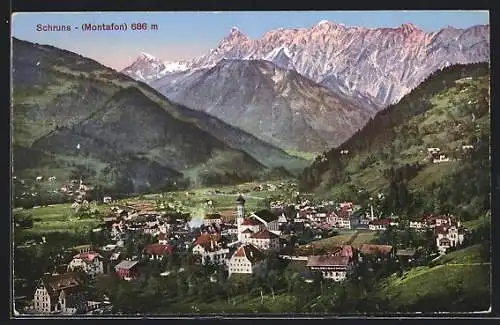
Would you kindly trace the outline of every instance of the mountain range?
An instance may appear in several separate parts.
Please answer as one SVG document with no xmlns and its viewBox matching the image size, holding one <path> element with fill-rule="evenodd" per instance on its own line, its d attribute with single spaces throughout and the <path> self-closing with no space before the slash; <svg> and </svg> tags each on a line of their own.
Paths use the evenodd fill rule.
<svg viewBox="0 0 500 325">
<path fill-rule="evenodd" d="M 204 55 L 180 62 L 165 62 L 144 54 L 122 72 L 138 80 L 144 81 L 173 101 L 213 115 L 266 141 L 286 150 L 320 152 L 339 145 L 364 126 L 369 118 L 388 105 L 396 102 L 433 72 L 450 65 L 489 61 L 489 25 L 475 26 L 465 29 L 447 27 L 437 32 L 426 33 L 410 23 L 394 28 L 380 28 L 348 27 L 323 20 L 311 28 L 291 29 L 282 28 L 268 32 L 259 39 L 250 39 L 235 27 L 216 47 Z"/>
<path fill-rule="evenodd" d="M 159 60 L 153 64 L 163 64 L 162 73 L 148 74 L 150 63 L 141 57 L 123 72 L 135 78 L 141 74 L 144 81 L 151 82 L 173 72 L 198 70 L 215 66 L 221 59 L 265 60 L 270 61 L 282 68 L 294 70 L 300 74 L 339 93 L 365 101 L 369 105 L 375 105 L 380 108 L 396 102 L 433 72 L 449 65 L 489 61 L 489 25 L 479 25 L 464 29 L 448 27 L 437 32 L 427 33 L 412 24 L 404 24 L 395 28 L 378 28 L 350 27 L 326 21 L 322 21 L 310 28 L 282 28 L 265 33 L 260 39 L 251 39 L 234 27 L 226 38 L 221 40 L 217 47 L 198 57 L 180 62 L 171 62 L 163 63 Z"/>
<path fill-rule="evenodd" d="M 305 166 L 305 161 L 287 154 L 281 150 L 221 121 L 214 117 L 171 102 L 147 85 L 74 53 L 49 46 L 13 39 L 13 138 L 15 175 L 27 179 L 33 179 L 39 175 L 54 176 L 61 180 L 68 179 L 75 170 L 86 170 L 95 183 L 113 185 L 133 191 L 171 184 L 185 179 L 194 185 L 240 181 L 258 178 L 275 167 L 289 167 L 297 171 Z"/>
</svg>

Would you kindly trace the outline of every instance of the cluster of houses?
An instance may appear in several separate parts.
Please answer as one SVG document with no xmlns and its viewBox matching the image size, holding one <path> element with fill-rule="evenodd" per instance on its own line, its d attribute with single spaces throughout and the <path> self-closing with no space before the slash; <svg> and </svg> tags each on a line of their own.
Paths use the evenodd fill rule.
<svg viewBox="0 0 500 325">
<path fill-rule="evenodd" d="M 289 242 L 289 233 L 284 230 L 291 225 L 298 229 L 354 229 L 360 222 L 354 222 L 355 208 L 352 202 L 339 203 L 325 202 L 315 205 L 306 200 L 295 205 L 296 216 L 285 216 L 283 209 L 260 210 L 247 213 L 245 209 L 245 199 L 241 194 L 237 197 L 235 211 L 206 214 L 200 227 L 190 227 L 188 214 L 159 212 L 152 208 L 125 206 L 111 206 L 110 214 L 103 219 L 102 228 L 110 232 L 111 242 L 100 248 L 90 247 L 80 248 L 61 272 L 43 275 L 35 292 L 32 309 L 39 313 L 76 313 L 98 307 L 99 303 L 86 301 L 81 289 L 84 285 L 80 275 L 84 273 L 89 280 L 101 274 L 110 273 L 124 280 L 133 280 L 140 276 L 140 265 L 164 259 L 175 251 L 187 251 L 198 257 L 201 265 L 214 264 L 223 268 L 230 277 L 235 274 L 254 274 L 264 270 L 267 253 L 275 252 L 282 258 L 305 262 L 307 271 L 302 275 L 306 281 L 312 281 L 312 274 L 320 272 L 324 278 L 340 282 L 350 277 L 358 264 L 373 261 L 379 262 L 391 258 L 411 260 L 415 257 L 415 250 L 407 249 L 396 250 L 391 246 L 385 245 L 363 244 L 357 249 L 349 245 L 331 248 L 322 255 L 308 254 L 301 256 L 285 255 L 283 249 Z M 436 235 L 436 243 L 440 252 L 444 253 L 451 247 L 461 244 L 464 239 L 464 228 L 450 216 L 427 216 L 410 222 L 409 227 L 418 230 L 432 229 Z M 129 234 L 136 232 L 151 236 L 154 242 L 144 246 L 138 256 L 123 256 L 124 248 Z M 368 229 L 379 231 L 399 224 L 395 219 L 374 219 L 373 212 L 367 218 Z M 160 274 L 166 276 L 172 273 L 168 270 Z"/>
</svg>

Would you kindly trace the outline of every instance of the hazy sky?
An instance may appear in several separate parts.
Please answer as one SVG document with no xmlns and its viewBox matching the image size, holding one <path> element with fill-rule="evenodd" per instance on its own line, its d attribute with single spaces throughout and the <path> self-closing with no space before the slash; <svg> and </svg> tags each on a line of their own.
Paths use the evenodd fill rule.
<svg viewBox="0 0 500 325">
<path fill-rule="evenodd" d="M 230 33 L 230 29 L 234 26 L 251 38 L 260 38 L 265 32 L 282 27 L 289 28 L 309 28 L 324 19 L 349 26 L 380 27 L 396 27 L 404 23 L 411 23 L 427 32 L 433 32 L 447 26 L 466 28 L 474 25 L 490 23 L 488 11 L 348 11 L 340 12 L 326 11 L 283 12 L 152 12 L 52 13 L 16 13 L 12 19 L 12 36 L 20 39 L 42 44 L 48 44 L 74 52 L 98 61 L 107 66 L 120 70 L 132 62 L 142 50 L 164 60 L 173 60 L 186 59 L 203 54 L 211 48 L 215 48 L 221 39 Z M 81 31 L 81 25 L 85 23 L 106 24 L 117 24 L 126 23 L 129 27 L 127 31 Z M 72 32 L 55 31 L 47 32 L 36 30 L 37 24 L 64 25 L 72 26 Z M 132 31 L 129 24 L 136 23 L 158 24 L 158 30 Z M 80 27 L 75 31 L 74 26 Z"/>
</svg>

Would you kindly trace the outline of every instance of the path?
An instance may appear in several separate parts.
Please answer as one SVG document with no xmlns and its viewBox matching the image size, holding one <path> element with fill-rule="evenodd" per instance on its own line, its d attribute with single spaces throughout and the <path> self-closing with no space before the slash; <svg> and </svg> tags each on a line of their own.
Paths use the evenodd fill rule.
<svg viewBox="0 0 500 325">
<path fill-rule="evenodd" d="M 354 242 L 357 237 L 358 237 L 359 233 L 357 230 L 345 243 L 345 245 L 350 245 Z"/>
</svg>

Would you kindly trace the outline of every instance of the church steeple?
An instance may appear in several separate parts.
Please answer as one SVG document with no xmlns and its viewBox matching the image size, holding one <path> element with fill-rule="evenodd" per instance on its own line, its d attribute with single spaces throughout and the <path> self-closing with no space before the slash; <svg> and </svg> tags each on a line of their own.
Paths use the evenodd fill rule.
<svg viewBox="0 0 500 325">
<path fill-rule="evenodd" d="M 238 229 L 238 241 L 242 241 L 242 233 L 243 229 L 241 229 L 241 224 L 242 224 L 244 220 L 245 210 L 244 206 L 245 204 L 245 200 L 241 194 L 240 193 L 236 200 L 237 210 L 236 222 Z"/>
</svg>

